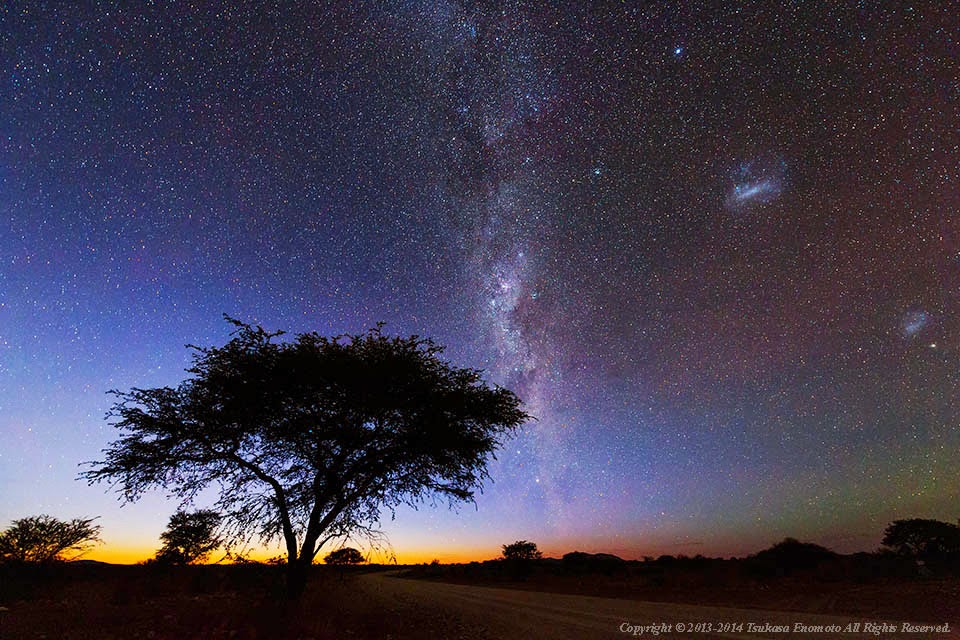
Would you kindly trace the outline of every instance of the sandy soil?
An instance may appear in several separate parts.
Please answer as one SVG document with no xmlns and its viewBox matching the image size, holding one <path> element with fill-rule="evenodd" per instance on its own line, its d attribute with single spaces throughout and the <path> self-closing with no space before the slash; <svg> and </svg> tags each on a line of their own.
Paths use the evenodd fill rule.
<svg viewBox="0 0 960 640">
<path fill-rule="evenodd" d="M 86 577 L 54 582 L 33 590 L 26 599 L 8 598 L 0 603 L 0 640 L 322 640 L 364 638 L 399 640 L 420 640 L 432 637 L 455 640 L 475 637 L 467 625 L 458 619 L 456 612 L 417 602 L 366 597 L 355 576 L 319 575 L 312 580 L 302 600 L 294 605 L 281 600 L 282 580 L 256 574 L 248 580 L 236 580 L 230 567 L 191 567 L 161 575 L 136 567 L 105 567 Z"/>
<path fill-rule="evenodd" d="M 899 620 L 930 623 L 960 622 L 960 579 L 947 577 L 923 579 L 878 578 L 862 581 L 850 579 L 824 580 L 802 575 L 763 580 L 711 576 L 707 574 L 677 571 L 667 574 L 662 581 L 651 581 L 648 577 L 622 574 L 609 575 L 595 574 L 578 575 L 534 574 L 523 580 L 513 580 L 501 575 L 464 575 L 451 572 L 434 575 L 417 568 L 407 576 L 457 584 L 614 598 L 637 601 L 691 604 L 695 605 L 800 612 L 866 619 Z"/>
<path fill-rule="evenodd" d="M 323 640 L 337 638 L 375 638 L 385 640 L 550 639 L 657 637 L 740 638 L 783 638 L 783 633 L 764 632 L 765 625 L 789 627 L 792 637 L 833 638 L 959 638 L 954 624 L 951 634 L 870 632 L 863 623 L 880 621 L 856 614 L 832 616 L 792 612 L 656 602 L 476 586 L 403 578 L 381 573 L 348 572 L 345 576 L 319 567 L 302 601 L 292 605 L 277 598 L 282 591 L 282 574 L 265 567 L 187 567 L 165 572 L 142 567 L 106 566 L 63 570 L 62 574 L 31 585 L 6 582 L 0 606 L 0 640 L 157 640 L 197 638 L 215 640 Z M 842 629 L 853 622 L 862 624 L 858 633 L 839 634 L 816 630 L 817 626 L 840 625 Z M 811 628 L 797 629 L 798 622 Z"/>
<path fill-rule="evenodd" d="M 901 623 L 895 621 L 896 633 L 882 632 L 881 621 L 849 616 L 828 616 L 811 614 L 650 602 L 473 586 L 398 578 L 382 574 L 370 574 L 361 578 L 360 583 L 370 597 L 388 603 L 407 603 L 438 610 L 447 610 L 473 631 L 475 637 L 505 639 L 520 638 L 565 639 L 620 638 L 642 636 L 717 638 L 783 638 L 780 631 L 763 632 L 768 627 L 788 628 L 793 637 L 814 637 L 822 639 L 868 637 L 933 638 L 960 637 L 953 625 L 949 633 L 901 633 Z M 829 633 L 825 628 L 838 625 L 841 630 L 860 622 L 859 632 Z M 866 622 L 877 625 L 867 632 Z"/>
</svg>

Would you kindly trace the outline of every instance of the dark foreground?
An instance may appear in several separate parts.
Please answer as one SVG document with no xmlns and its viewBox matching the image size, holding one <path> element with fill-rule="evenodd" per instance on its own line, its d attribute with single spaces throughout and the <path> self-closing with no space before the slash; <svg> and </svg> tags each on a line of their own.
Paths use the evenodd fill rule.
<svg viewBox="0 0 960 640">
<path fill-rule="evenodd" d="M 401 639 L 424 638 L 424 629 L 436 630 L 438 638 L 471 637 L 453 615 L 420 603 L 398 601 L 390 603 L 361 595 L 357 572 L 341 572 L 317 566 L 305 596 L 296 604 L 285 603 L 282 568 L 262 565 L 164 567 L 108 565 L 68 565 L 39 570 L 20 571 L 13 576 L 0 570 L 0 607 L 0 640 L 39 639 L 117 639 L 158 640 L 191 638 L 237 640 L 270 639 L 386 638 Z"/>
<path fill-rule="evenodd" d="M 610 557 L 594 556 L 580 564 L 548 559 L 517 564 L 499 561 L 453 565 L 417 565 L 402 573 L 406 577 L 448 583 L 645 601 L 861 617 L 872 619 L 930 622 L 960 621 L 960 575 L 945 572 L 938 575 L 918 575 L 915 563 L 872 557 L 865 554 L 861 557 L 845 557 L 807 569 L 784 570 L 783 565 L 776 567 L 759 566 L 745 560 L 675 559 L 648 561 L 610 561 Z"/>
<path fill-rule="evenodd" d="M 283 603 L 283 579 L 277 567 L 259 565 L 162 568 L 153 566 L 71 565 L 0 573 L 0 629 L 0 639 L 78 638 L 158 640 L 168 638 L 278 639 L 375 638 L 622 638 L 650 634 L 654 624 L 674 626 L 659 637 L 677 637 L 677 624 L 700 624 L 698 638 L 749 638 L 782 637 L 782 633 L 761 631 L 763 625 L 818 628 L 855 623 L 924 621 L 924 617 L 872 616 L 831 611 L 829 615 L 781 610 L 726 607 L 616 599 L 532 591 L 534 576 L 522 581 L 526 589 L 507 589 L 400 578 L 382 571 L 359 570 L 343 572 L 327 567 L 317 567 L 305 596 L 298 604 Z M 932 595 L 932 587 L 954 594 L 950 612 L 957 613 L 957 579 L 903 583 L 899 589 L 900 599 L 918 602 Z M 949 633 L 887 633 L 876 634 L 863 628 L 856 634 L 790 631 L 794 637 L 861 637 L 935 638 L 958 637 L 955 623 Z M 930 622 L 955 622 L 960 616 L 953 615 Z M 751 633 L 746 625 L 757 625 Z"/>
<path fill-rule="evenodd" d="M 401 580 L 365 575 L 360 581 L 367 591 L 398 599 L 407 598 L 457 612 L 459 619 L 469 624 L 479 637 L 498 639 L 535 638 L 539 640 L 602 639 L 649 636 L 674 638 L 695 637 L 704 639 L 727 638 L 781 638 L 785 635 L 833 640 L 862 637 L 939 638 L 960 637 L 954 624 L 928 625 L 851 615 L 828 615 L 790 611 L 707 606 L 691 604 L 641 601 L 525 590 L 494 588 L 416 580 Z"/>
</svg>

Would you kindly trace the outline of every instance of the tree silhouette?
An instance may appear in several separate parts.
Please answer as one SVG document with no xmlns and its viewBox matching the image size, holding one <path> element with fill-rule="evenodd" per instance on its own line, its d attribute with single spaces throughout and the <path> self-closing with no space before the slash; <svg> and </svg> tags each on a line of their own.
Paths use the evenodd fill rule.
<svg viewBox="0 0 960 640">
<path fill-rule="evenodd" d="M 200 510 L 192 513 L 179 510 L 171 516 L 167 528 L 160 536 L 163 545 L 156 555 L 157 562 L 172 564 L 190 564 L 204 561 L 210 553 L 220 545 L 221 541 L 217 535 L 217 528 L 222 520 L 220 514 L 212 510 Z"/>
<path fill-rule="evenodd" d="M 825 547 L 812 543 L 804 542 L 788 537 L 768 548 L 747 557 L 748 566 L 762 574 L 769 574 L 786 575 L 798 571 L 814 569 L 819 565 L 836 559 L 837 554 Z"/>
<path fill-rule="evenodd" d="M 417 337 L 386 337 L 379 326 L 363 334 L 328 338 L 315 333 L 297 334 L 292 341 L 276 340 L 282 335 L 227 318 L 237 329 L 224 347 L 196 348 L 189 378 L 178 386 L 115 392 L 120 399 L 110 413 L 122 435 L 105 450 L 106 458 L 81 475 L 91 483 L 106 481 L 116 484 L 125 501 L 136 500 L 149 488 L 162 486 L 187 502 L 212 484 L 219 488 L 218 508 L 230 539 L 246 539 L 257 534 L 264 542 L 281 537 L 286 547 L 288 596 L 296 598 L 302 593 L 310 565 L 319 549 L 330 540 L 373 529 L 382 510 L 438 497 L 454 502 L 470 499 L 487 475 L 486 460 L 527 417 L 513 392 L 484 384 L 479 370 L 455 368 L 441 358 L 442 348 L 430 340 Z"/>
<path fill-rule="evenodd" d="M 331 552 L 324 557 L 324 563 L 332 565 L 350 565 L 363 563 L 365 559 L 362 553 L 357 549 L 350 547 L 345 547 Z"/>
<path fill-rule="evenodd" d="M 960 553 L 960 526 L 940 521 L 929 519 L 894 520 L 885 530 L 882 544 L 900 554 L 926 560 L 947 555 Z"/>
<path fill-rule="evenodd" d="M 535 543 L 524 540 L 520 540 L 508 545 L 502 545 L 502 555 L 504 559 L 515 561 L 527 561 L 541 558 L 542 554 L 537 548 Z"/>
<path fill-rule="evenodd" d="M 41 515 L 14 520 L 9 528 L 0 534 L 0 560 L 39 563 L 76 559 L 86 552 L 92 544 L 100 541 L 99 535 L 101 527 L 92 523 L 96 518 L 76 519 L 66 522 L 47 515 Z"/>
</svg>

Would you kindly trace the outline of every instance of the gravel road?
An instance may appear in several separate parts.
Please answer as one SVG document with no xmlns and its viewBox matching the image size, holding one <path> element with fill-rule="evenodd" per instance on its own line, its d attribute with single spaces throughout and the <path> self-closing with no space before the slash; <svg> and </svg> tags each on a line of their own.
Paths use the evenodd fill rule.
<svg viewBox="0 0 960 640">
<path fill-rule="evenodd" d="M 710 639 L 717 638 L 782 638 L 787 634 L 795 638 L 809 637 L 823 640 L 842 639 L 894 638 L 916 640 L 923 638 L 960 638 L 952 624 L 948 633 L 904 629 L 898 621 L 882 628 L 882 622 L 849 617 L 661 603 L 461 585 L 401 578 L 388 574 L 367 574 L 361 578 L 361 585 L 369 597 L 382 600 L 385 606 L 395 610 L 412 609 L 432 611 L 446 619 L 457 618 L 456 637 L 485 638 L 496 640 L 535 638 L 542 640 L 563 639 L 600 639 L 645 637 Z M 860 623 L 856 631 L 847 625 Z M 838 633 L 830 630 L 837 625 L 842 630 Z"/>
</svg>

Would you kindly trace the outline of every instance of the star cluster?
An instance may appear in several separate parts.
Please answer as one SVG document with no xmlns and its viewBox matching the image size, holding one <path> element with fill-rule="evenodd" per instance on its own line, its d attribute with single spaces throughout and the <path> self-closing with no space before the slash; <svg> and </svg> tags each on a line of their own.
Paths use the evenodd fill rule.
<svg viewBox="0 0 960 640">
<path fill-rule="evenodd" d="M 356 332 L 384 320 L 389 331 L 433 336 L 457 365 L 482 367 L 490 380 L 516 390 L 536 419 L 500 453 L 476 509 L 401 511 L 385 526 L 401 559 L 489 557 L 506 541 L 533 538 L 548 552 L 745 553 L 790 534 L 846 551 L 874 548 L 886 523 L 901 516 L 956 520 L 960 450 L 960 132 L 960 20 L 947 6 L 778 4 L 550 3 L 391 0 L 341 3 L 14 3 L 0 7 L 0 364 L 1 521 L 39 512 L 66 516 L 101 514 L 111 548 L 149 551 L 173 508 L 159 496 L 120 511 L 113 497 L 75 482 L 78 462 L 94 459 L 113 435 L 103 419 L 111 388 L 171 384 L 181 379 L 189 358 L 183 344 L 222 344 L 229 332 L 221 313 L 291 331 Z"/>
</svg>

